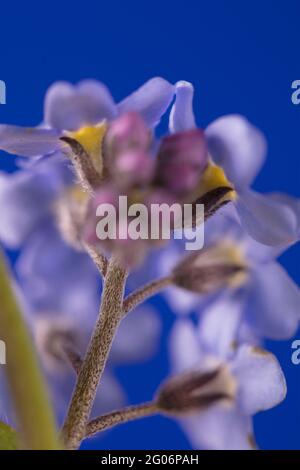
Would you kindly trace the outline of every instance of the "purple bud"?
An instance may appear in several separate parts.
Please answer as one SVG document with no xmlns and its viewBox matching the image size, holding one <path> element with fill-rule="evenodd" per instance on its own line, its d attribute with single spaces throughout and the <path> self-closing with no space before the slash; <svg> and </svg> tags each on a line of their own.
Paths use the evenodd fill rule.
<svg viewBox="0 0 300 470">
<path fill-rule="evenodd" d="M 185 193 L 191 190 L 196 186 L 199 181 L 199 175 L 197 171 L 191 166 L 187 164 L 183 163 L 171 163 L 166 165 L 161 169 L 160 176 L 163 181 L 165 186 L 170 190 L 176 193 Z"/>
<path fill-rule="evenodd" d="M 83 240 L 88 244 L 93 246 L 101 253 L 114 253 L 118 258 L 120 263 L 126 268 L 135 266 L 141 263 L 144 257 L 149 244 L 148 240 L 132 238 L 129 228 L 130 220 L 128 213 L 127 205 L 125 208 L 126 212 L 123 212 L 122 204 L 120 201 L 121 196 L 126 196 L 119 193 L 118 189 L 111 185 L 107 184 L 98 189 L 90 203 L 85 229 L 83 235 Z"/>
<path fill-rule="evenodd" d="M 129 112 L 122 115 L 110 123 L 105 139 L 105 144 L 108 155 L 108 161 L 112 156 L 112 158 L 121 152 L 133 149 L 138 150 L 147 150 L 150 140 L 149 132 L 143 120 L 138 113 L 133 112 Z"/>
<path fill-rule="evenodd" d="M 127 151 L 117 156 L 115 160 L 114 165 L 112 172 L 112 176 L 121 186 L 125 187 L 137 185 L 144 184 L 148 182 L 152 179 L 154 167 L 154 162 L 149 154 L 143 151 L 135 150 Z"/>
<path fill-rule="evenodd" d="M 151 209 L 151 205 L 156 204 L 167 204 L 170 206 L 178 201 L 173 194 L 169 191 L 163 188 L 156 188 L 148 194 L 145 198 L 144 203 L 150 211 Z"/>
<path fill-rule="evenodd" d="M 145 196 L 144 203 L 148 210 L 149 218 L 148 217 L 149 236 L 152 244 L 155 243 L 161 244 L 161 240 L 169 240 L 172 235 L 174 226 L 176 226 L 179 218 L 181 222 L 182 214 L 181 207 L 173 193 L 163 188 L 155 188 L 150 193 Z"/>
<path fill-rule="evenodd" d="M 199 182 L 202 173 L 207 165 L 208 157 L 206 141 L 203 131 L 199 129 L 193 129 L 188 131 L 168 136 L 163 139 L 158 153 L 157 178 L 158 183 L 177 193 L 185 193 L 193 190 Z"/>
</svg>

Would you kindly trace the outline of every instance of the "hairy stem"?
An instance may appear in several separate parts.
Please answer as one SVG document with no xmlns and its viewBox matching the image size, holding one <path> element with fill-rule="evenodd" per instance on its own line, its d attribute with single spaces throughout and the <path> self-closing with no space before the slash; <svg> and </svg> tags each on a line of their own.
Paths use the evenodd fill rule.
<svg viewBox="0 0 300 470">
<path fill-rule="evenodd" d="M 161 291 L 164 288 L 172 284 L 172 276 L 161 278 L 153 281 L 147 284 L 126 297 L 123 303 L 123 315 L 126 315 L 133 309 L 138 305 L 147 299 Z"/>
<path fill-rule="evenodd" d="M 86 430 L 86 436 L 89 437 L 99 432 L 110 428 L 116 425 L 155 414 L 159 411 L 158 407 L 155 402 L 150 402 L 144 404 L 126 407 L 126 408 L 112 412 L 94 419 L 88 423 Z"/>
<path fill-rule="evenodd" d="M 78 141 L 68 136 L 63 136 L 60 140 L 70 146 L 71 152 L 67 154 L 71 160 L 74 166 L 80 182 L 84 189 L 91 193 L 92 193 L 94 188 L 98 186 L 101 179 L 101 175 L 97 171 L 94 166 L 92 160 L 90 156 Z"/>
<path fill-rule="evenodd" d="M 20 445 L 26 449 L 37 450 L 55 450 L 61 447 L 56 429 L 55 421 L 37 359 L 32 344 L 32 340 L 28 332 L 13 289 L 10 282 L 10 278 L 4 258 L 0 252 L 0 295 L 1 299 L 0 316 L 0 327 L 1 337 L 5 343 L 7 352 L 6 356 L 7 364 L 3 367 L 7 377 L 11 398 L 15 408 L 17 420 L 20 430 L 21 440 Z"/>
<path fill-rule="evenodd" d="M 103 291 L 100 312 L 87 352 L 80 369 L 76 385 L 63 429 L 64 438 L 67 448 L 72 449 L 78 448 L 85 435 L 86 427 L 97 390 L 117 328 L 122 317 L 122 309 L 126 271 L 121 268 L 116 258 L 112 257 L 107 269 Z"/>
</svg>

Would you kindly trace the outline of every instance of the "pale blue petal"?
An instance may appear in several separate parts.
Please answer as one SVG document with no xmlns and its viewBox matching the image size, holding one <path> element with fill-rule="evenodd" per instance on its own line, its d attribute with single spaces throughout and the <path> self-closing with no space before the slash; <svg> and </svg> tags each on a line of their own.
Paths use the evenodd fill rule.
<svg viewBox="0 0 300 470">
<path fill-rule="evenodd" d="M 275 201 L 269 197 L 250 190 L 245 190 L 239 193 L 239 197 L 236 203 L 237 210 L 243 227 L 254 239 L 261 243 L 272 246 L 283 245 L 288 245 L 294 243 L 298 238 L 298 223 L 297 216 L 291 207 L 280 202 Z"/>
<path fill-rule="evenodd" d="M 62 425 L 65 418 L 70 400 L 76 381 L 76 377 L 74 373 L 71 369 L 66 369 L 64 373 L 58 374 L 46 374 L 49 386 L 53 407 L 55 411 L 58 424 Z M 101 391 L 98 389 L 93 407 L 91 417 L 95 417 L 99 415 L 124 406 L 126 400 L 124 391 L 119 383 L 108 368 L 106 369 L 101 380 Z"/>
<path fill-rule="evenodd" d="M 169 287 L 164 290 L 163 294 L 173 312 L 180 316 L 187 316 L 197 309 L 201 305 L 202 299 L 198 294 L 191 293 L 183 289 L 175 287 Z"/>
<path fill-rule="evenodd" d="M 86 323 L 94 321 L 101 292 L 101 282 L 93 263 L 85 253 L 78 252 L 64 242 L 56 229 L 50 222 L 48 225 L 44 224 L 42 229 L 34 232 L 20 254 L 16 267 L 22 288 L 33 310 L 47 312 L 61 312 L 65 314 L 71 314 L 75 317 L 84 315 Z"/>
<path fill-rule="evenodd" d="M 274 246 L 266 245 L 258 242 L 249 236 L 245 236 L 245 249 L 247 254 L 247 258 L 254 264 L 263 264 L 274 260 L 280 256 L 284 251 L 286 251 L 289 245 L 285 244 Z"/>
<path fill-rule="evenodd" d="M 198 366 L 203 357 L 198 336 L 197 331 L 191 320 L 185 319 L 181 319 L 176 321 L 169 338 L 169 345 L 172 368 L 175 374 L 191 368 Z"/>
<path fill-rule="evenodd" d="M 211 408 L 206 411 L 182 420 L 183 428 L 191 444 L 194 449 L 211 450 L 253 450 L 252 435 L 252 421 L 250 417 L 240 413 L 236 407 L 230 408 L 220 405 Z"/>
<path fill-rule="evenodd" d="M 186 315 L 191 314 L 193 310 L 201 304 L 201 297 L 197 294 L 191 293 L 183 289 L 171 286 L 163 290 L 163 294 L 173 312 L 179 315 Z M 175 240 L 169 242 L 167 249 L 163 249 L 155 258 L 156 270 L 155 277 L 161 277 L 168 276 L 177 263 L 185 256 L 184 245 L 181 241 L 173 241 Z"/>
<path fill-rule="evenodd" d="M 240 188 L 248 186 L 252 183 L 264 163 L 266 154 L 266 141 L 260 130 L 255 127 L 246 119 L 239 115 L 229 115 L 219 118 L 207 127 L 206 132 L 209 151 L 214 161 L 224 169 L 229 180 L 233 182 L 236 188 Z"/>
<path fill-rule="evenodd" d="M 249 293 L 247 309 L 249 320 L 258 333 L 263 336 L 274 339 L 286 339 L 292 337 L 296 332 L 298 328 L 300 319 L 300 290 L 287 273 L 277 262 L 271 262 L 254 269 L 251 278 L 251 283 L 249 287 Z"/>
<path fill-rule="evenodd" d="M 109 367 L 107 367 L 101 379 L 101 385 L 98 389 L 93 407 L 91 416 L 92 418 L 119 408 L 125 405 L 126 401 L 126 397 L 125 392 L 121 385 L 113 374 Z"/>
<path fill-rule="evenodd" d="M 115 363 L 126 363 L 145 360 L 151 358 L 157 350 L 159 344 L 161 329 L 161 321 L 156 311 L 148 305 L 137 308 L 137 309 L 132 312 L 123 320 L 117 333 L 112 348 L 110 359 Z"/>
<path fill-rule="evenodd" d="M 51 153 L 62 148 L 62 142 L 59 140 L 60 132 L 54 129 L 30 128 L 21 127 L 9 125 L 0 125 L 0 149 L 12 154 L 27 157 L 33 157 L 46 154 Z"/>
<path fill-rule="evenodd" d="M 196 126 L 195 118 L 193 110 L 193 104 L 194 88 L 192 84 L 188 82 L 184 81 L 180 81 L 175 84 L 176 90 L 176 98 L 170 113 L 169 124 L 170 133 L 174 133 L 186 131 L 195 128 Z"/>
<path fill-rule="evenodd" d="M 243 413 L 249 415 L 253 415 L 257 412 L 273 408 L 285 399 L 286 393 L 286 384 L 284 376 L 280 366 L 275 356 L 267 351 L 256 348 L 249 345 L 242 345 L 239 349 L 232 365 L 232 372 L 237 379 L 238 383 L 238 404 Z"/>
<path fill-rule="evenodd" d="M 37 171 L 17 171 L 16 173 L 10 174 L 0 173 L 0 205 L 1 213 L 0 238 L 4 244 L 11 248 L 19 247 L 29 236 L 35 228 L 49 217 L 49 211 L 54 198 L 56 194 L 56 189 L 51 182 L 51 176 Z"/>
<path fill-rule="evenodd" d="M 169 106 L 174 96 L 175 91 L 175 87 L 167 81 L 159 77 L 155 77 L 148 81 L 137 90 L 118 104 L 118 109 L 120 113 L 125 113 L 131 111 L 139 112 L 146 123 L 150 127 L 156 126 Z"/>
<path fill-rule="evenodd" d="M 108 89 L 101 83 L 94 80 L 86 80 L 74 85 L 64 81 L 54 83 L 48 90 L 46 95 L 44 108 L 45 122 L 51 127 L 62 130 L 76 130 L 85 125 L 92 125 L 98 123 L 104 119 L 113 119 L 117 114 L 116 107 Z"/>
<path fill-rule="evenodd" d="M 283 244 L 274 246 L 266 245 L 257 241 L 245 231 L 245 227 L 241 226 L 239 217 L 236 206 L 233 204 L 228 204 L 207 221 L 205 225 L 205 245 L 207 246 L 213 243 L 218 243 L 223 238 L 225 233 L 228 239 L 237 244 L 240 244 L 245 252 L 247 259 L 250 260 L 252 264 L 264 263 L 273 260 L 282 254 L 290 245 L 290 243 Z M 296 218 L 299 218 L 296 213 L 297 212 L 290 200 L 285 198 L 285 200 L 281 202 L 288 206 L 288 213 L 294 212 L 296 214 L 290 218 L 296 222 L 292 224 L 293 230 L 297 233 L 296 227 L 297 223 Z M 274 201 L 273 195 L 262 195 L 263 201 L 271 200 L 271 206 L 278 205 Z M 256 196 L 259 198 L 261 197 L 258 193 Z M 250 226 L 250 231 L 251 233 L 252 228 Z"/>
<path fill-rule="evenodd" d="M 232 293 L 228 292 L 218 297 L 217 297 L 215 301 L 208 305 L 206 308 L 199 312 L 199 318 L 200 322 L 199 329 L 199 333 L 201 340 L 202 347 L 208 352 L 224 359 L 229 358 L 233 351 L 233 344 L 237 341 L 239 328 L 240 327 L 243 310 L 243 292 Z"/>
<path fill-rule="evenodd" d="M 300 199 L 292 196 L 285 193 L 271 193 L 269 196 L 272 200 L 283 203 L 292 209 L 296 215 L 297 219 L 297 230 L 298 238 L 300 238 Z"/>
</svg>

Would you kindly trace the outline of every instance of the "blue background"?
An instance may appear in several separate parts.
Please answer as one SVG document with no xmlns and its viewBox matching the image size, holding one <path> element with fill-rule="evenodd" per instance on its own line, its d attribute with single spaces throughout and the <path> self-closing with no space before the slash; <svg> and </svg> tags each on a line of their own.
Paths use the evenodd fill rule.
<svg viewBox="0 0 300 470">
<path fill-rule="evenodd" d="M 195 108 L 199 124 L 203 126 L 222 114 L 239 112 L 245 115 L 265 132 L 269 142 L 269 158 L 256 183 L 258 189 L 265 191 L 278 189 L 300 196 L 299 174 L 300 166 L 300 106 L 293 105 L 290 98 L 292 81 L 300 78 L 299 46 L 300 42 L 300 0 L 280 1 L 276 0 L 236 1 L 232 0 L 128 1 L 114 0 L 93 2 L 86 0 L 82 2 L 0 2 L 0 78 L 7 83 L 7 106 L 0 106 L 0 122 L 34 125 L 41 120 L 43 96 L 46 89 L 55 80 L 62 79 L 74 82 L 87 77 L 97 78 L 107 83 L 116 99 L 120 99 L 151 76 L 160 75 L 174 82 L 180 79 L 192 81 L 196 88 Z M 291 341 L 270 344 L 270 348 L 278 355 L 287 376 L 288 394 L 286 401 L 278 407 L 255 417 L 258 446 L 267 449 L 300 449 L 300 368 L 291 363 Z M 181 431 L 173 421 L 157 417 L 122 426 L 89 443 L 89 447 L 109 449 L 187 449 L 189 444 Z M 162 341 L 160 352 L 156 358 L 146 364 L 120 368 L 118 374 L 128 391 L 130 403 L 150 399 L 157 385 L 166 374 L 168 366 L 165 342 Z M 282 262 L 300 285 L 299 245 L 283 256 Z M 162 299 L 155 299 L 162 312 L 165 334 L 174 319 Z M 2 159 L 0 169 L 12 170 L 13 165 L 10 159 Z"/>
</svg>

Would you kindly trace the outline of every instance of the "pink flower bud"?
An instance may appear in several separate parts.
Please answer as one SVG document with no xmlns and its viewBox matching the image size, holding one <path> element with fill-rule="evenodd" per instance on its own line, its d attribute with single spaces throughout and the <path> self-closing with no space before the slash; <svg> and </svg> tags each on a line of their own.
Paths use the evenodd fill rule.
<svg viewBox="0 0 300 470">
<path fill-rule="evenodd" d="M 201 175 L 207 164 L 208 158 L 206 142 L 203 131 L 199 129 L 194 129 L 188 131 L 168 136 L 163 139 L 158 154 L 157 177 L 158 182 L 172 191 L 179 193 L 185 193 L 193 190 L 199 182 Z"/>
<path fill-rule="evenodd" d="M 110 123 L 105 139 L 105 144 L 108 155 L 108 159 L 113 158 L 118 154 L 132 149 L 139 150 L 145 150 L 148 148 L 150 141 L 149 132 L 144 122 L 137 112 L 129 112 L 122 115 Z"/>
<path fill-rule="evenodd" d="M 112 172 L 112 176 L 121 187 L 125 187 L 138 185 L 147 183 L 152 179 L 154 167 L 154 162 L 149 154 L 145 152 L 137 150 L 130 150 L 132 151 L 127 151 L 117 156 L 115 160 Z"/>
</svg>

